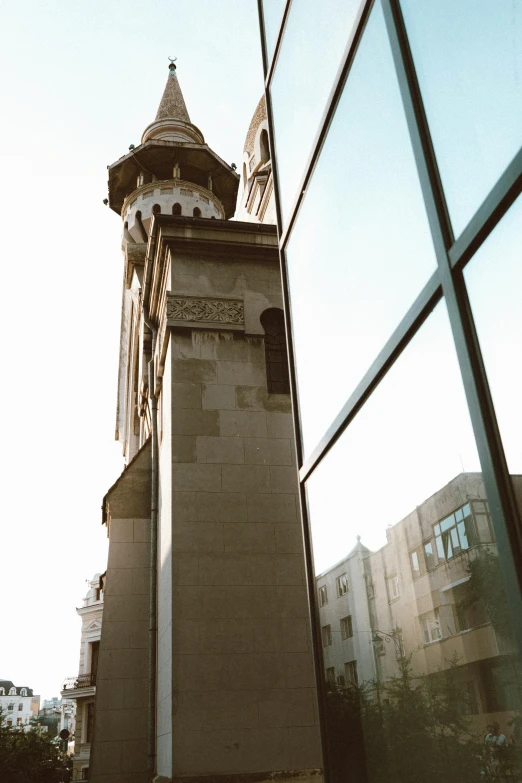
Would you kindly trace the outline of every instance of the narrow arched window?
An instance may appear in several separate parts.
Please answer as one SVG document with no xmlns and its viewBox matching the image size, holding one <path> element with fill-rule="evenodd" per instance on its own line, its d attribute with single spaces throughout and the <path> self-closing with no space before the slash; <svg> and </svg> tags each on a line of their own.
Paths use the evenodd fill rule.
<svg viewBox="0 0 522 783">
<path fill-rule="evenodd" d="M 1 687 L 0 688 L 0 695 L 5 696 L 5 688 Z"/>
<path fill-rule="evenodd" d="M 197 207 L 196 206 L 193 210 L 193 216 L 198 218 L 201 217 L 201 210 Z"/>
<path fill-rule="evenodd" d="M 14 687 L 10 689 L 9 694 L 10 695 L 16 695 L 16 687 L 15 689 Z"/>
<path fill-rule="evenodd" d="M 22 688 L 20 692 L 20 695 L 23 696 L 27 696 L 27 692 L 26 688 Z"/>
<path fill-rule="evenodd" d="M 266 129 L 262 129 L 260 136 L 260 150 L 261 162 L 264 163 L 268 162 L 270 159 L 270 151 L 268 134 Z"/>
<path fill-rule="evenodd" d="M 247 164 L 243 163 L 242 172 L 243 185 L 243 189 L 246 189 L 247 181 L 247 172 L 246 165 Z"/>
<path fill-rule="evenodd" d="M 172 214 L 175 216 L 179 216 L 182 214 L 182 210 L 181 205 L 180 203 L 175 203 L 172 208 Z"/>
<path fill-rule="evenodd" d="M 159 214 L 161 213 L 161 209 L 160 205 L 156 203 L 156 204 L 153 205 L 152 210 L 152 214 L 155 215 Z"/>
<path fill-rule="evenodd" d="M 265 332 L 265 355 L 268 393 L 276 394 L 290 394 L 290 388 L 284 316 L 283 311 L 278 308 L 270 308 L 261 314 L 260 320 Z"/>
</svg>

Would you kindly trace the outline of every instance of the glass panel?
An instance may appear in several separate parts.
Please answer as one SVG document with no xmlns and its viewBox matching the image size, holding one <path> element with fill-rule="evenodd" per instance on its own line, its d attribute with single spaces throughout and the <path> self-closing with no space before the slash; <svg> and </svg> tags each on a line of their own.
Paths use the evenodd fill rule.
<svg viewBox="0 0 522 783">
<path fill-rule="evenodd" d="M 411 46 L 455 234 L 460 233 L 522 145 L 522 3 L 511 0 L 401 0 Z"/>
<path fill-rule="evenodd" d="M 262 0 L 263 17 L 265 33 L 267 60 L 269 65 L 272 59 L 284 9 L 286 4 L 286 0 Z"/>
<path fill-rule="evenodd" d="M 381 8 L 374 8 L 303 204 L 286 249 L 301 417 L 305 453 L 310 453 L 407 310 L 437 265 L 433 250 Z M 386 119 L 386 133 L 383 132 L 383 115 Z"/>
<path fill-rule="evenodd" d="M 332 627 L 331 643 L 323 652 L 324 670 L 335 669 L 336 685 L 326 686 L 325 722 L 332 781 L 366 783 L 477 783 L 481 780 L 502 778 L 522 761 L 519 730 L 522 705 L 522 669 L 513 638 L 513 626 L 503 586 L 504 562 L 500 564 L 495 543 L 460 550 L 454 512 L 469 504 L 469 499 L 485 500 L 485 492 L 444 303 L 440 304 L 306 483 L 315 565 L 322 585 L 333 585 L 340 572 L 348 576 L 353 637 L 345 641 L 337 631 L 345 609 L 337 600 L 319 610 L 320 624 Z M 455 524 L 442 534 L 453 556 L 433 563 L 431 571 L 412 572 L 410 556 L 433 535 L 434 526 L 447 519 Z M 358 685 L 336 679 L 350 661 L 357 663 Z M 390 604 L 386 575 L 397 573 L 401 592 Z"/>
<path fill-rule="evenodd" d="M 522 281 L 522 198 L 519 198 L 464 270 L 464 275 L 489 381 L 509 469 L 511 473 L 522 474 L 522 372 L 520 358 L 522 346 L 522 307 L 521 303 Z"/>
<path fill-rule="evenodd" d="M 288 214 L 294 200 L 314 138 L 352 29 L 361 0 L 293 0 L 288 15 L 284 36 L 270 89 L 272 102 L 276 155 L 283 225 L 287 222 Z"/>
</svg>

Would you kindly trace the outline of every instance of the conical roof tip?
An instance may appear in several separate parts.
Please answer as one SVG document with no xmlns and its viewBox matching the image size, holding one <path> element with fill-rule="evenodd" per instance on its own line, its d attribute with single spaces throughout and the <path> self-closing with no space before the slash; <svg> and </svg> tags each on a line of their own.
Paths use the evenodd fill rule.
<svg viewBox="0 0 522 783">
<path fill-rule="evenodd" d="M 190 119 L 176 74 L 176 67 L 172 59 L 169 68 L 169 74 L 165 88 L 156 116 L 155 121 L 166 119 L 177 119 L 185 122 L 190 123 Z"/>
</svg>

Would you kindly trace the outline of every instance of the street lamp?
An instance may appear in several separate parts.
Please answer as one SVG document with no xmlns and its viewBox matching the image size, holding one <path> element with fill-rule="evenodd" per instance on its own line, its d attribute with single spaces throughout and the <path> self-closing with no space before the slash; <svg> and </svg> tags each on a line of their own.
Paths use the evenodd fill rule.
<svg viewBox="0 0 522 783">
<path fill-rule="evenodd" d="M 390 632 L 384 632 L 377 629 L 373 630 L 372 644 L 376 652 L 383 649 L 383 642 L 389 643 L 393 641 L 395 645 L 397 658 L 400 658 L 404 656 L 403 642 L 400 633 L 400 629 L 398 628 Z"/>
</svg>

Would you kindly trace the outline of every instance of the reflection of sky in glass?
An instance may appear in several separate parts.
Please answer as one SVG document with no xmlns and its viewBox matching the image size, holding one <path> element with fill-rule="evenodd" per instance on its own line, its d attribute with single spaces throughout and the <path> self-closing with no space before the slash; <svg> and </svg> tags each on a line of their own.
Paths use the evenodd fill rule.
<svg viewBox="0 0 522 783">
<path fill-rule="evenodd" d="M 376 6 L 372 15 L 287 248 L 287 254 L 302 429 L 307 454 L 315 446 L 435 268 L 437 268 L 381 9 Z"/>
<path fill-rule="evenodd" d="M 510 473 L 522 473 L 522 370 L 521 361 L 522 337 L 522 197 L 520 197 L 465 269 L 464 274 L 492 394 Z"/>
<path fill-rule="evenodd" d="M 293 0 L 290 10 L 271 88 L 272 105 L 276 140 L 279 186 L 284 224 L 295 195 L 315 135 L 357 12 L 361 0 Z"/>
<path fill-rule="evenodd" d="M 522 145 L 522 2 L 515 0 L 401 0 L 410 41 L 455 233 L 459 234 Z"/>
<path fill-rule="evenodd" d="M 476 449 L 445 306 L 441 302 L 334 447 L 307 481 L 307 488 L 316 573 L 322 572 L 345 556 L 356 545 L 356 536 L 361 535 L 362 544 L 375 551 L 386 543 L 386 526 L 395 524 L 464 469 L 468 472 L 480 471 Z"/>
<path fill-rule="evenodd" d="M 267 54 L 269 64 L 272 58 L 286 1 L 287 0 L 262 0 L 263 14 Z"/>
</svg>

